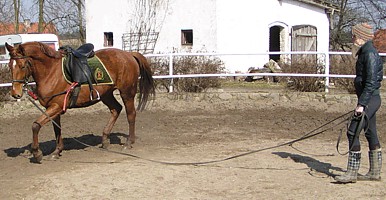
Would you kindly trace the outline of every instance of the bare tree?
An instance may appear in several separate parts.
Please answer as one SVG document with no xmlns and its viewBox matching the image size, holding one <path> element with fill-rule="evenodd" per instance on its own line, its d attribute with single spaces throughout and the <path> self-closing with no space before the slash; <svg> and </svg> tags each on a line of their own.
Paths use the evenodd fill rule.
<svg viewBox="0 0 386 200">
<path fill-rule="evenodd" d="M 161 29 L 163 22 L 159 17 L 163 18 L 164 17 L 159 15 L 163 15 L 165 14 L 160 12 L 166 12 L 165 7 L 166 9 L 170 1 L 166 0 L 134 0 L 133 3 L 134 8 L 135 12 L 133 13 L 133 17 L 131 23 L 131 27 L 132 32 L 143 32 L 156 31 Z"/>
<path fill-rule="evenodd" d="M 16 25 L 14 21 L 15 21 L 15 11 L 14 0 L 0 0 L 0 14 L 1 18 L 0 23 L 0 29 L 4 31 L 2 32 L 6 32 L 10 31 L 11 26 L 10 28 L 9 24 L 13 24 Z"/>
<path fill-rule="evenodd" d="M 356 24 L 363 22 L 367 22 L 371 24 L 377 29 L 381 28 L 385 28 L 386 24 L 386 7 L 385 0 L 332 0 L 332 2 L 340 6 L 340 11 L 338 15 L 335 15 L 334 24 L 334 29 L 330 33 L 330 41 L 331 49 L 336 50 L 344 50 L 348 49 L 351 42 L 351 27 Z"/>
<path fill-rule="evenodd" d="M 38 32 L 41 33 L 43 32 L 44 16 L 44 11 L 43 6 L 44 8 L 44 0 L 38 0 L 39 6 L 39 17 L 38 28 Z"/>
<path fill-rule="evenodd" d="M 360 16 L 361 19 L 365 19 L 366 21 L 370 21 L 376 28 L 380 28 L 383 26 L 381 25 L 386 25 L 386 4 L 385 0 L 356 0 L 358 5 L 356 6 L 362 11 L 360 11 L 362 16 Z"/>
<path fill-rule="evenodd" d="M 14 13 L 15 19 L 14 23 L 15 25 L 15 33 L 19 33 L 19 20 L 20 4 L 20 0 L 13 0 L 14 5 L 14 9 L 15 15 Z"/>
<path fill-rule="evenodd" d="M 81 43 L 85 43 L 86 41 L 86 37 L 85 28 L 83 24 L 84 20 L 83 16 L 84 0 L 71 0 L 73 4 L 77 7 L 78 23 L 78 29 L 81 42 Z"/>
<path fill-rule="evenodd" d="M 1 18 L 0 22 L 2 23 L 7 22 L 13 22 L 14 20 L 14 12 L 11 12 L 12 10 L 14 11 L 14 6 L 13 1 L 5 0 L 0 0 L 0 14 Z"/>
<path fill-rule="evenodd" d="M 162 27 L 166 13 L 168 10 L 169 0 L 133 0 L 132 5 L 134 12 L 131 17 L 129 23 L 130 28 L 129 32 L 123 35 L 123 49 L 131 51 L 138 51 L 144 53 L 150 53 L 154 50 L 154 46 L 158 38 L 158 34 Z"/>
<path fill-rule="evenodd" d="M 71 37 L 75 37 L 79 39 L 81 43 L 85 43 L 86 40 L 85 35 L 85 29 L 84 25 L 85 21 L 84 16 L 84 0 L 64 0 L 60 1 L 54 0 L 46 0 L 45 11 L 45 18 L 54 23 L 62 36 L 73 38 Z"/>
</svg>

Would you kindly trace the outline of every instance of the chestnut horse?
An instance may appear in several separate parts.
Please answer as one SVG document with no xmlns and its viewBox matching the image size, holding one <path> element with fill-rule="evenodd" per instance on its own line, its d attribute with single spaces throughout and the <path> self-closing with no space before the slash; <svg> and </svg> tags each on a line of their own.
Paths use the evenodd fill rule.
<svg viewBox="0 0 386 200">
<path fill-rule="evenodd" d="M 36 162 L 40 162 L 44 156 L 39 148 L 38 134 L 42 126 L 51 121 L 54 125 L 54 130 L 56 138 L 56 147 L 51 156 L 58 159 L 64 147 L 63 140 L 61 134 L 60 117 L 64 112 L 65 99 L 64 91 L 68 90 L 70 85 L 63 76 L 62 67 L 61 68 L 63 55 L 59 52 L 42 43 L 36 42 L 28 42 L 13 47 L 7 44 L 6 47 L 10 55 L 10 59 L 9 66 L 13 77 L 11 95 L 18 100 L 22 97 L 25 84 L 31 75 L 36 83 L 35 92 L 40 104 L 46 108 L 46 112 L 34 121 L 32 126 L 33 138 L 31 146 L 31 151 Z M 155 95 L 152 72 L 145 57 L 139 53 L 131 53 L 116 49 L 111 48 L 96 51 L 95 54 L 102 62 L 110 75 L 113 82 L 112 84 L 98 85 L 94 85 L 94 89 L 98 91 L 101 99 L 90 101 L 90 90 L 87 86 L 81 88 L 78 98 L 74 107 L 86 107 L 101 101 L 109 108 L 111 115 L 109 120 L 103 131 L 102 142 L 102 147 L 105 148 L 110 144 L 109 135 L 122 109 L 122 105 L 117 101 L 113 94 L 114 90 L 118 89 L 126 110 L 127 118 L 129 126 L 129 132 L 125 143 L 124 148 L 131 148 L 131 144 L 135 143 L 135 128 L 136 110 L 134 101 L 137 91 L 137 84 L 139 81 L 139 98 L 137 110 L 143 110 L 149 97 Z"/>
</svg>

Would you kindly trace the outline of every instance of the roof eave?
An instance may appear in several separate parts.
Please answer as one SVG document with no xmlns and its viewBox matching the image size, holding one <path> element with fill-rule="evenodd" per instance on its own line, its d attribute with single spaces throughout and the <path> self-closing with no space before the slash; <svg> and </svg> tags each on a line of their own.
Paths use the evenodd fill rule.
<svg viewBox="0 0 386 200">
<path fill-rule="evenodd" d="M 335 12 L 340 12 L 340 8 L 336 5 L 332 3 L 328 2 L 324 0 L 296 0 L 303 3 L 305 3 L 316 6 L 322 8 Z"/>
</svg>

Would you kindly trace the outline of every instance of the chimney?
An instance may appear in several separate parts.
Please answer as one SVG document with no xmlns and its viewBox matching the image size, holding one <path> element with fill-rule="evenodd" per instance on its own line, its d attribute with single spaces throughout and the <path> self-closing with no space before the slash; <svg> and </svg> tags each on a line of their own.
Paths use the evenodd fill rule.
<svg viewBox="0 0 386 200">
<path fill-rule="evenodd" d="M 25 19 L 24 22 L 25 29 L 29 29 L 31 25 L 31 23 L 30 19 Z"/>
</svg>

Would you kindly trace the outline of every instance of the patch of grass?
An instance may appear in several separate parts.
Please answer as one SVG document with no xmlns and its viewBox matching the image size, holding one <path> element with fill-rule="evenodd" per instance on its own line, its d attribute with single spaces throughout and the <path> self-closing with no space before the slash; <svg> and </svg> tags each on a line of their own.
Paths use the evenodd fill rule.
<svg viewBox="0 0 386 200">
<path fill-rule="evenodd" d="M 285 86 L 285 84 L 279 83 L 271 83 L 264 81 L 244 82 L 246 81 L 223 81 L 220 85 L 224 88 L 244 88 L 257 89 L 261 89 L 280 88 L 284 88 Z"/>
</svg>

